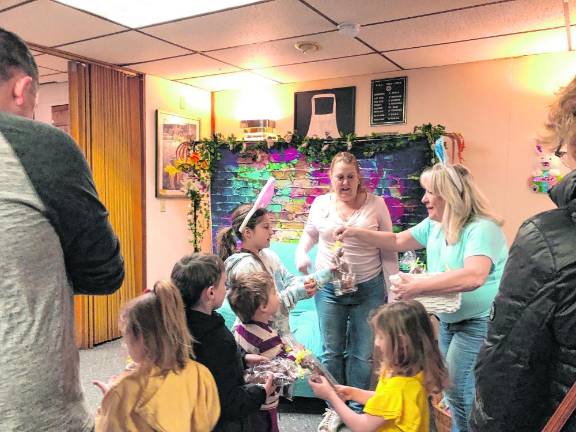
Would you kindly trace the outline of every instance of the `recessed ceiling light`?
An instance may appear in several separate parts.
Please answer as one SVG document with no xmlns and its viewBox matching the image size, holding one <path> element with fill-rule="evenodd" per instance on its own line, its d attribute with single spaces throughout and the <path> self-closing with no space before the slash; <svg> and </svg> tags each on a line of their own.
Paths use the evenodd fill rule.
<svg viewBox="0 0 576 432">
<path fill-rule="evenodd" d="M 294 44 L 294 46 L 296 49 L 304 54 L 306 54 L 318 51 L 320 47 L 319 46 L 316 42 L 306 41 L 300 41 Z"/>
<path fill-rule="evenodd" d="M 146 0 L 58 0 L 59 3 L 65 4 L 108 19 L 131 28 L 135 28 L 198 15 L 245 5 L 258 2 L 254 0 L 213 0 L 209 1 L 187 0 Z"/>
</svg>

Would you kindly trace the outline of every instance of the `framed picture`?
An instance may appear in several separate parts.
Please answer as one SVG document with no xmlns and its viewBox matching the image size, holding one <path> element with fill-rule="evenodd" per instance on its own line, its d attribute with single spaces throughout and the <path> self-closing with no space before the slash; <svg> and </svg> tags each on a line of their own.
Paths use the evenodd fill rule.
<svg viewBox="0 0 576 432">
<path fill-rule="evenodd" d="M 333 138 L 337 138 L 355 132 L 355 87 L 338 88 L 301 92 L 296 92 L 294 98 L 294 128 L 299 136 L 303 136 L 323 138 L 329 136 Z"/>
<path fill-rule="evenodd" d="M 380 79 L 371 81 L 371 111 L 370 122 L 371 126 L 402 123 L 406 123 L 406 87 L 407 77 L 395 77 L 397 78 Z"/>
<path fill-rule="evenodd" d="M 173 164 L 179 156 L 177 154 L 180 146 L 184 143 L 198 140 L 200 136 L 200 125 L 199 120 L 179 115 L 156 110 L 156 197 L 161 198 L 183 198 L 185 195 L 181 189 L 184 175 L 179 173 L 171 175 L 166 171 L 166 167 Z"/>
</svg>

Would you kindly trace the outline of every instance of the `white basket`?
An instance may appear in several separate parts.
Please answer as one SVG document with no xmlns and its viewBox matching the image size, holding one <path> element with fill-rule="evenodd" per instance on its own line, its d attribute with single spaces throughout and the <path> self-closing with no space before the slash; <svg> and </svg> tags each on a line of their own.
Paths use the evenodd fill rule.
<svg viewBox="0 0 576 432">
<path fill-rule="evenodd" d="M 438 295 L 415 296 L 413 299 L 421 303 L 429 313 L 453 313 L 459 310 L 461 304 L 462 294 L 459 292 L 455 293 L 450 293 Z M 422 273 L 420 274 L 410 274 L 411 277 L 416 278 L 426 278 L 435 275 L 439 273 Z M 397 274 L 389 276 L 389 280 L 393 286 L 400 281 L 400 276 Z M 390 303 L 391 302 L 395 301 L 391 292 L 389 294 Z"/>
</svg>

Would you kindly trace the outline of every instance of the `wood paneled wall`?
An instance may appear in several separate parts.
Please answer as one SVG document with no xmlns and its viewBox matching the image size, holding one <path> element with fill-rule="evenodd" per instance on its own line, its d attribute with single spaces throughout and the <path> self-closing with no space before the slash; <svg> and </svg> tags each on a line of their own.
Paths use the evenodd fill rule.
<svg viewBox="0 0 576 432">
<path fill-rule="evenodd" d="M 108 209 L 111 223 L 120 240 L 121 250 L 125 261 L 126 275 L 122 287 L 115 294 L 108 296 L 75 296 L 76 326 L 76 339 L 79 346 L 85 348 L 119 337 L 118 317 L 122 304 L 142 293 L 144 286 L 144 227 L 145 203 L 144 198 L 143 91 L 143 78 L 139 75 L 132 75 L 103 66 L 69 61 L 70 124 L 71 134 L 84 153 L 92 170 L 99 197 Z"/>
</svg>

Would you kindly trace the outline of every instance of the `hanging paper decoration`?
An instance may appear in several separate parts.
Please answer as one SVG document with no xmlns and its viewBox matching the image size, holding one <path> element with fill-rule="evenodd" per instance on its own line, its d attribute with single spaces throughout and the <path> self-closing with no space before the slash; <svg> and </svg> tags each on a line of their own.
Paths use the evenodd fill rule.
<svg viewBox="0 0 576 432">
<path fill-rule="evenodd" d="M 536 147 L 536 154 L 534 160 L 534 166 L 532 174 L 529 180 L 529 186 L 532 191 L 538 193 L 546 193 L 561 180 L 562 176 L 560 171 L 558 168 L 558 158 L 551 154 L 544 151 L 541 145 L 537 144 Z"/>
</svg>

